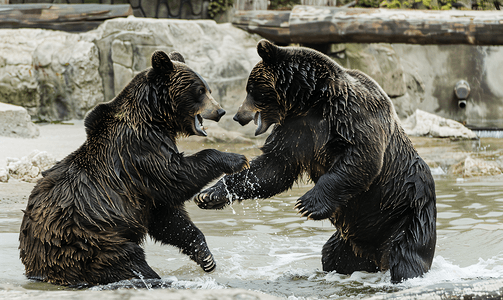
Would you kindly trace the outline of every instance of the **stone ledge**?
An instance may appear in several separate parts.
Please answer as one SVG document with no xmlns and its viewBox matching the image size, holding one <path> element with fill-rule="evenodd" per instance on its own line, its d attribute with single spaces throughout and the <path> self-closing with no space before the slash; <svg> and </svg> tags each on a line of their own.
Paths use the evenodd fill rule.
<svg viewBox="0 0 503 300">
<path fill-rule="evenodd" d="M 39 127 L 31 122 L 31 118 L 26 109 L 22 107 L 3 103 L 0 103 L 0 135 L 10 137 L 35 138 L 39 136 Z"/>
</svg>

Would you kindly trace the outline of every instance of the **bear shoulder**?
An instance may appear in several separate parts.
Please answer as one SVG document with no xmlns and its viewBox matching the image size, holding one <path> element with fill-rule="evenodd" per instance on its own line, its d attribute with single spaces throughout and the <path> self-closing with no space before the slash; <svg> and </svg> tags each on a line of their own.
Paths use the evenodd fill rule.
<svg viewBox="0 0 503 300">
<path fill-rule="evenodd" d="M 84 124 L 87 134 L 89 135 L 99 130 L 102 130 L 104 126 L 103 124 L 104 120 L 109 120 L 112 116 L 112 110 L 109 103 L 101 103 L 92 109 L 86 116 L 84 120 Z"/>
</svg>

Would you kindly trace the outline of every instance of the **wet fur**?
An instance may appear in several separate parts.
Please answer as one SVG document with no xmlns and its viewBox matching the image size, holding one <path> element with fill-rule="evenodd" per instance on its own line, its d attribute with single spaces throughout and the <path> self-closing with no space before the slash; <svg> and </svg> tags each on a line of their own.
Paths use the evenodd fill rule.
<svg viewBox="0 0 503 300">
<path fill-rule="evenodd" d="M 419 157 L 412 144 L 401 128 L 392 103 L 385 93 L 374 80 L 359 71 L 344 69 L 325 55 L 307 48 L 277 47 L 264 40 L 258 44 L 258 52 L 262 59 L 251 72 L 247 87 L 247 101 L 252 101 L 255 111 L 260 111 L 265 125 L 276 124 L 262 148 L 263 154 L 251 161 L 249 169 L 223 178 L 215 185 L 195 197 L 197 204 L 203 208 L 221 208 L 232 200 L 267 198 L 287 190 L 305 173 L 316 185 L 298 200 L 296 207 L 303 216 L 317 220 L 329 218 L 337 230 L 322 249 L 323 270 L 347 274 L 361 270 L 370 272 L 391 270 L 391 279 L 394 283 L 424 274 L 431 267 L 436 241 L 436 203 L 434 182 L 427 164 Z"/>
<path fill-rule="evenodd" d="M 179 152 L 175 143 L 177 135 L 193 135 L 192 126 L 194 115 L 208 99 L 199 91 L 193 89 L 205 86 L 198 75 L 184 64 L 170 60 L 165 53 L 158 51 L 151 57 L 153 66 L 137 75 L 112 102 L 101 104 L 94 108 L 85 119 L 87 138 L 82 146 L 44 173 L 30 195 L 20 230 L 20 255 L 27 277 L 62 285 L 89 285 L 104 284 L 131 278 L 156 279 L 158 275 L 147 263 L 141 245 L 148 233 L 155 241 L 175 246 L 197 263 L 206 271 L 213 271 L 215 265 L 203 234 L 189 218 L 184 203 L 208 183 L 225 173 L 230 173 L 241 170 L 247 163 L 245 156 L 208 149 L 189 156 Z"/>
</svg>

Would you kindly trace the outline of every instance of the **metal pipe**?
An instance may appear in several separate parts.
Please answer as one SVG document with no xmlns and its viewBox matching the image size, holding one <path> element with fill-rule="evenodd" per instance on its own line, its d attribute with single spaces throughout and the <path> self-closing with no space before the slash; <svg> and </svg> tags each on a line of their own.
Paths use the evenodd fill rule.
<svg viewBox="0 0 503 300">
<path fill-rule="evenodd" d="M 455 95 L 458 100 L 458 107 L 463 109 L 466 108 L 466 104 L 467 104 L 466 100 L 468 97 L 470 93 L 470 87 L 468 83 L 464 80 L 461 80 L 456 83 L 454 90 Z"/>
</svg>

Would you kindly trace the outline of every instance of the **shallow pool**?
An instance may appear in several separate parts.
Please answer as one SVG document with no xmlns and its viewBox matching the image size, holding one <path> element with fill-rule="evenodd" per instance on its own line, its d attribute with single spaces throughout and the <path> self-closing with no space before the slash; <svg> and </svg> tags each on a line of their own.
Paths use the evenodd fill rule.
<svg viewBox="0 0 503 300">
<path fill-rule="evenodd" d="M 145 246 L 148 262 L 170 288 L 185 289 L 217 289 L 240 288 L 258 291 L 288 299 L 405 298 L 419 298 L 430 299 L 443 296 L 477 295 L 488 298 L 500 297 L 503 287 L 503 176 L 463 179 L 448 175 L 435 175 L 438 213 L 437 226 L 438 235 L 436 251 L 432 269 L 421 278 L 412 279 L 397 285 L 391 285 L 389 272 L 372 274 L 357 272 L 350 276 L 321 272 L 321 248 L 334 231 L 329 221 L 311 221 L 300 217 L 293 208 L 297 198 L 311 188 L 310 184 L 298 184 L 292 190 L 267 200 L 250 200 L 238 203 L 219 211 L 200 210 L 190 201 L 187 206 L 192 219 L 203 232 L 217 263 L 217 270 L 207 275 L 193 262 L 173 247 L 159 245 L 147 239 Z M 0 199 L 0 297 L 24 299 L 23 290 L 38 290 L 40 298 L 51 298 L 54 292 L 65 288 L 28 280 L 23 275 L 24 269 L 18 258 L 18 231 L 27 197 L 33 185 L 26 183 L 8 183 L 19 187 L 18 199 Z M 122 282 L 91 289 L 98 290 L 128 288 L 128 282 Z M 121 298 L 131 298 L 137 293 L 137 288 L 121 289 Z M 259 153 L 255 146 L 228 150 L 248 153 L 252 156 Z M 85 294 L 86 290 L 67 290 L 73 299 Z"/>
</svg>

